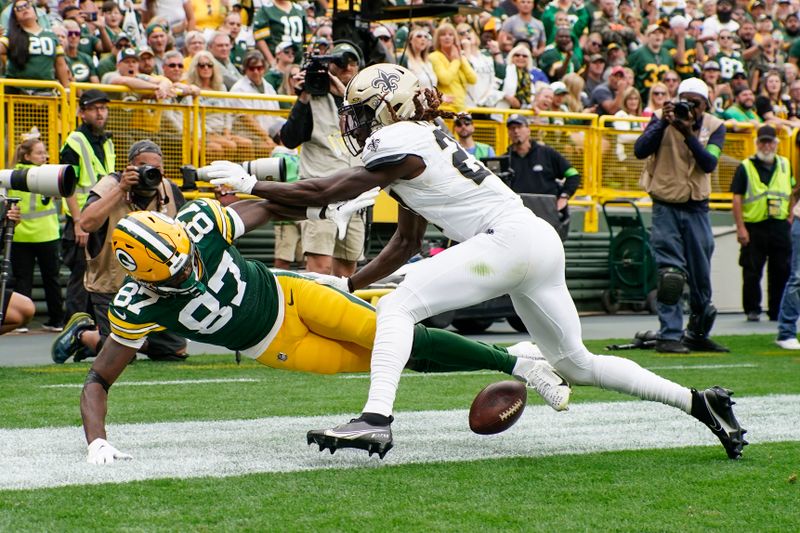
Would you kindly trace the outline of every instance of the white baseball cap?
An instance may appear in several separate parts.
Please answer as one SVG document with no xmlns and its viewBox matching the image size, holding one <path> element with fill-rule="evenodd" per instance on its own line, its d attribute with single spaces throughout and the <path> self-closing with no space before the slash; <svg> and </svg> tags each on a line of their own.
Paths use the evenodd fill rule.
<svg viewBox="0 0 800 533">
<path fill-rule="evenodd" d="M 670 20 L 670 28 L 688 28 L 690 22 L 688 18 L 682 15 L 674 15 Z"/>
<path fill-rule="evenodd" d="M 703 96 L 707 101 L 709 94 L 708 87 L 705 82 L 698 78 L 689 78 L 681 82 L 678 89 L 678 97 L 686 93 L 694 93 Z"/>
</svg>

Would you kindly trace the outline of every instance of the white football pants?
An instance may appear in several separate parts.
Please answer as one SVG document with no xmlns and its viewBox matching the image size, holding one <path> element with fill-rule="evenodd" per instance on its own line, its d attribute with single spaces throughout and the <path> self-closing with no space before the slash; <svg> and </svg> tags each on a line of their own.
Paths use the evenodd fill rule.
<svg viewBox="0 0 800 533">
<path fill-rule="evenodd" d="M 379 300 L 377 308 L 377 329 L 371 364 L 371 380 L 369 397 L 363 411 L 391 416 L 401 372 L 410 356 L 414 324 L 430 316 L 476 304 L 504 294 L 510 294 L 515 309 L 548 361 L 572 384 L 596 386 L 671 405 L 689 412 L 691 405 L 690 390 L 658 376 L 626 358 L 591 354 L 583 344 L 579 316 L 566 286 L 564 248 L 556 232 L 549 224 L 526 210 L 514 210 L 489 233 L 479 234 L 424 261 L 410 271 L 395 291 Z"/>
</svg>

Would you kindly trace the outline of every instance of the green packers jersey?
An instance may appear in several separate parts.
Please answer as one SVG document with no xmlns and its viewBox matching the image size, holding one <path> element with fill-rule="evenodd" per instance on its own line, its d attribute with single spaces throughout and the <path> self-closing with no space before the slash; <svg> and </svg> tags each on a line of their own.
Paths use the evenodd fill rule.
<svg viewBox="0 0 800 533">
<path fill-rule="evenodd" d="M 78 51 L 77 56 L 74 58 L 67 56 L 65 58 L 73 75 L 74 81 L 81 82 L 89 82 L 91 76 L 97 74 L 92 58 L 88 55 L 82 52 Z"/>
<path fill-rule="evenodd" d="M 128 276 L 112 301 L 108 312 L 111 328 L 111 336 L 115 341 L 132 348 L 140 349 L 148 333 L 166 330 L 189 339 L 225 347 L 232 350 L 243 350 L 255 345 L 270 333 L 278 317 L 278 291 L 274 276 L 263 263 L 245 260 L 231 242 L 243 233 L 242 220 L 233 212 L 212 199 L 199 199 L 183 205 L 176 218 L 180 221 L 195 244 L 203 265 L 200 280 L 206 289 L 200 296 L 180 295 L 166 297 L 155 294 Z"/>
<path fill-rule="evenodd" d="M 241 72 L 243 72 L 243 61 L 244 57 L 248 50 L 247 42 L 241 41 L 237 41 L 233 46 L 230 53 L 229 58 L 232 64 Z"/>
<path fill-rule="evenodd" d="M 662 46 L 668 50 L 675 64 L 675 71 L 680 75 L 681 79 L 687 79 L 696 76 L 695 68 L 695 64 L 697 60 L 696 47 L 696 41 L 686 36 L 685 41 L 684 64 L 678 64 L 675 58 L 677 53 L 677 46 L 673 39 L 665 40 Z"/>
<path fill-rule="evenodd" d="M 730 81 L 737 72 L 741 72 L 746 73 L 746 71 L 743 59 L 740 53 L 736 51 L 729 54 L 719 52 L 713 59 L 719 63 L 721 73 L 720 75 L 721 81 L 726 82 Z"/>
<path fill-rule="evenodd" d="M 101 40 L 89 31 L 88 27 L 85 26 L 81 28 L 81 34 L 78 47 L 78 50 L 90 56 L 90 57 L 94 56 L 96 49 L 96 43 Z"/>
<path fill-rule="evenodd" d="M 255 15 L 254 26 L 254 37 L 256 41 L 264 39 L 271 52 L 275 54 L 275 47 L 282 42 L 291 42 L 295 44 L 297 50 L 303 50 L 303 45 L 308 39 L 309 35 L 307 35 L 309 31 L 304 12 L 295 2 L 291 3 L 291 8 L 289 12 L 284 11 L 275 6 L 271 1 L 267 0 L 258 10 Z M 300 53 L 295 58 L 299 60 Z"/>
<path fill-rule="evenodd" d="M 55 57 L 64 55 L 64 51 L 55 34 L 47 30 L 43 30 L 38 34 L 29 33 L 29 57 L 27 62 L 21 69 L 10 60 L 7 61 L 5 78 L 11 78 L 29 79 L 55 81 Z M 0 40 L 7 49 L 9 45 L 7 37 L 3 36 Z"/>
<path fill-rule="evenodd" d="M 635 76 L 635 86 L 642 94 L 645 101 L 650 88 L 656 83 L 662 80 L 667 71 L 673 68 L 674 64 L 673 60 L 667 49 L 663 47 L 659 50 L 658 54 L 654 54 L 650 48 L 646 46 L 642 46 L 630 55 L 628 59 L 628 66 L 633 69 Z"/>
<path fill-rule="evenodd" d="M 561 68 L 565 60 L 565 55 L 553 45 L 548 45 L 542 54 L 539 59 L 539 67 L 548 77 L 552 81 L 559 79 L 554 77 L 556 71 Z M 571 55 L 570 62 L 565 72 L 567 74 L 577 72 L 581 66 L 581 60 L 574 55 Z"/>
</svg>

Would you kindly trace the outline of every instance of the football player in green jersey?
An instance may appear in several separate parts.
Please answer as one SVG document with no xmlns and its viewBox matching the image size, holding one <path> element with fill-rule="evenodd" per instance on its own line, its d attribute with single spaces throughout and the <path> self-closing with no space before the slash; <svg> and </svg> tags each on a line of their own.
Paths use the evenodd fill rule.
<svg viewBox="0 0 800 533">
<path fill-rule="evenodd" d="M 105 420 L 108 390 L 142 345 L 148 333 L 167 329 L 186 338 L 236 349 L 270 367 L 319 373 L 368 371 L 376 325 L 376 311 L 364 301 L 296 273 L 269 270 L 262 262 L 245 260 L 232 244 L 237 237 L 272 218 L 294 219 L 330 215 L 343 231 L 352 213 L 375 202 L 376 188 L 353 200 L 318 208 L 291 208 L 259 200 L 244 200 L 226 207 L 213 200 L 196 200 L 183 206 L 174 220 L 160 213 L 140 211 L 129 214 L 117 224 L 111 239 L 116 258 L 130 273 L 108 309 L 112 332 L 88 373 L 81 397 L 81 410 L 88 447 L 88 462 L 100 464 L 131 458 L 106 442 Z M 506 372 L 526 382 L 533 369 L 550 368 L 530 343 L 522 343 L 511 351 L 528 357 L 516 357 L 503 348 L 470 341 L 454 333 L 417 326 L 414 336 L 413 358 L 409 368 L 431 371 L 491 369 Z M 536 390 L 538 378 L 530 377 L 530 386 Z"/>
</svg>

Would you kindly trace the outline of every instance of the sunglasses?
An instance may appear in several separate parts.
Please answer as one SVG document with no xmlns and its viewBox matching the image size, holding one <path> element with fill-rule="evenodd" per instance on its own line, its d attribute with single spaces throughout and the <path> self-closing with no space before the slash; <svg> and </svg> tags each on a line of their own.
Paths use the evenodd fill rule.
<svg viewBox="0 0 800 533">
<path fill-rule="evenodd" d="M 263 71 L 265 70 L 265 66 L 263 65 L 257 65 L 253 66 L 248 66 L 247 69 L 249 71 Z"/>
<path fill-rule="evenodd" d="M 675 83 L 679 82 L 679 79 L 677 78 L 665 78 L 664 81 L 670 83 Z"/>
<path fill-rule="evenodd" d="M 165 67 L 174 68 L 180 68 L 180 69 L 184 68 L 184 65 L 181 63 L 168 63 L 164 64 Z"/>
<path fill-rule="evenodd" d="M 380 36 L 378 39 L 385 42 L 389 42 L 391 39 L 391 37 L 385 36 Z"/>
<path fill-rule="evenodd" d="M 524 57 L 526 58 L 531 57 L 528 54 L 522 53 L 517 53 L 513 54 L 513 57 Z"/>
<path fill-rule="evenodd" d="M 79 31 L 67 31 L 67 36 L 70 37 L 79 37 L 81 34 L 81 32 Z"/>
<path fill-rule="evenodd" d="M 211 63 L 198 63 L 197 66 L 199 68 L 213 68 L 213 64 Z"/>
<path fill-rule="evenodd" d="M 30 4 L 26 2 L 24 3 L 20 2 L 20 3 L 15 4 L 13 9 L 16 11 L 23 11 L 27 9 L 32 6 Z"/>
<path fill-rule="evenodd" d="M 665 96 L 667 93 L 663 91 L 654 91 L 652 94 L 655 96 Z"/>
<path fill-rule="evenodd" d="M 601 46 L 602 44 L 601 42 L 593 41 L 589 41 L 589 45 L 596 46 Z"/>
<path fill-rule="evenodd" d="M 469 35 L 470 33 L 470 31 L 468 30 L 463 30 L 465 31 L 460 31 L 459 30 L 458 35 L 463 36 Z"/>
<path fill-rule="evenodd" d="M 462 119 L 454 122 L 455 127 L 460 127 L 465 126 L 472 125 L 473 121 L 468 119 Z"/>
</svg>

